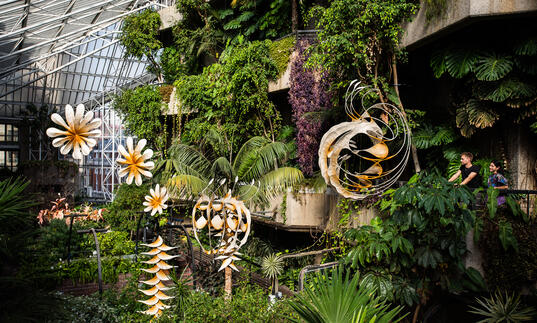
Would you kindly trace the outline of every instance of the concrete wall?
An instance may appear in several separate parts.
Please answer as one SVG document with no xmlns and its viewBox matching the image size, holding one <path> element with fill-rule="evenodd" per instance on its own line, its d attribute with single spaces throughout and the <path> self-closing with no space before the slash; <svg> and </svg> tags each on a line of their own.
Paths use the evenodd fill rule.
<svg viewBox="0 0 537 323">
<path fill-rule="evenodd" d="M 471 20 L 494 16 L 529 13 L 533 12 L 537 12 L 537 1 L 533 0 L 447 0 L 444 12 L 437 17 L 432 17 L 429 22 L 426 16 L 427 5 L 425 1 L 421 1 L 421 7 L 419 11 L 411 22 L 404 25 L 404 34 L 400 44 L 404 47 L 408 47 L 417 46 L 421 42 L 438 35 L 450 29 L 460 27 Z"/>
<path fill-rule="evenodd" d="M 172 6 L 159 10 L 158 12 L 160 16 L 162 24 L 160 29 L 163 30 L 171 27 L 177 23 L 177 21 L 181 20 L 182 19 L 182 15 L 178 12 L 176 7 L 177 6 L 173 5 Z"/>
</svg>

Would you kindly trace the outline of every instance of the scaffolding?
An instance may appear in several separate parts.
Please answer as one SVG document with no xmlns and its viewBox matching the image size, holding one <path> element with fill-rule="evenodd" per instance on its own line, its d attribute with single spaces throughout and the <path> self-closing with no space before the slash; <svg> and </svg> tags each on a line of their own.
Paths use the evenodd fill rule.
<svg viewBox="0 0 537 323">
<path fill-rule="evenodd" d="M 80 164 L 83 192 L 89 199 L 107 201 L 113 199 L 114 187 L 119 183 L 115 163 L 118 145 L 124 142 L 124 130 L 120 118 L 110 107 L 111 98 L 126 88 L 131 88 L 154 82 L 156 78 L 147 72 L 147 61 L 143 60 L 124 58 L 124 50 L 119 41 L 122 17 L 151 8 L 157 10 L 174 5 L 174 1 L 110 0 L 97 1 L 85 0 L 34 0 L 14 1 L 0 1 L 0 122 L 17 123 L 26 118 L 40 119 L 35 115 L 31 115 L 28 107 L 46 108 L 61 113 L 66 105 L 84 104 L 87 110 L 93 110 L 103 121 L 102 134 L 97 147 Z M 47 155 L 50 150 L 43 146 L 44 129 L 34 129 L 33 136 L 25 147 L 20 147 L 22 156 L 29 160 L 41 160 L 52 157 Z"/>
</svg>

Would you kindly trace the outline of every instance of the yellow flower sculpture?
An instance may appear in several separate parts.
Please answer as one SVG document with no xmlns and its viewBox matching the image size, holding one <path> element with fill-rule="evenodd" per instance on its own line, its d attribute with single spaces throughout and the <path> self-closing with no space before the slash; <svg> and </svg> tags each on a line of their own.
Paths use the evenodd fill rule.
<svg viewBox="0 0 537 323">
<path fill-rule="evenodd" d="M 165 261 L 178 257 L 177 255 L 170 255 L 165 252 L 177 248 L 165 245 L 161 236 L 159 236 L 152 244 L 142 244 L 145 246 L 152 248 L 149 252 L 141 253 L 147 255 L 152 256 L 152 259 L 143 262 L 154 266 L 149 269 L 141 269 L 144 271 L 151 274 L 156 274 L 153 278 L 140 282 L 153 287 L 146 290 L 139 289 L 144 295 L 151 296 L 148 300 L 140 300 L 138 301 L 151 307 L 145 311 L 140 312 L 147 315 L 153 315 L 155 319 L 162 314 L 162 310 L 171 307 L 165 304 L 161 301 L 173 298 L 173 296 L 166 295 L 163 291 L 169 290 L 172 287 L 168 287 L 162 282 L 172 280 L 169 276 L 169 270 L 173 268 L 173 266 L 167 264 Z"/>
<path fill-rule="evenodd" d="M 46 133 L 50 138 L 55 138 L 52 143 L 54 147 L 60 147 L 60 153 L 66 155 L 73 149 L 73 159 L 80 159 L 89 154 L 93 147 L 97 144 L 97 140 L 90 137 L 97 137 L 101 135 L 99 128 L 102 121 L 98 118 L 94 118 L 94 113 L 91 111 L 84 113 L 84 105 L 81 104 L 76 107 L 76 113 L 71 105 L 66 105 L 65 112 L 65 121 L 58 113 L 52 113 L 51 120 L 66 130 L 62 130 L 52 127 L 47 129 Z"/>
<path fill-rule="evenodd" d="M 144 139 L 139 140 L 135 148 L 134 147 L 132 137 L 127 137 L 127 150 L 121 144 L 118 149 L 123 158 L 118 158 L 117 161 L 118 164 L 125 167 L 120 169 L 118 174 L 120 178 L 127 175 L 126 183 L 130 185 L 134 178 L 136 185 L 140 186 L 142 183 L 142 175 L 151 179 L 152 175 L 151 171 L 154 167 L 154 163 L 151 161 L 145 161 L 153 157 L 153 151 L 150 149 L 146 149 L 142 154 L 142 151 L 148 141 Z"/>
<path fill-rule="evenodd" d="M 150 189 L 150 195 L 145 196 L 146 201 L 142 204 L 147 207 L 143 210 L 146 212 L 151 212 L 152 216 L 159 212 L 159 214 L 162 214 L 163 210 L 167 208 L 167 204 L 165 204 L 169 197 L 166 187 L 160 187 L 158 183 L 154 189 Z"/>
</svg>

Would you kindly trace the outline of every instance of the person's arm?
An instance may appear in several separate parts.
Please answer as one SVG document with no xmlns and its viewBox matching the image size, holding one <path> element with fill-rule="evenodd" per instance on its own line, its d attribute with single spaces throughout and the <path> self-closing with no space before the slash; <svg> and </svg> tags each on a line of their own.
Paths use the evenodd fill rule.
<svg viewBox="0 0 537 323">
<path fill-rule="evenodd" d="M 471 172 L 465 180 L 460 183 L 460 185 L 465 185 L 469 182 L 478 175 L 477 174 L 476 172 Z"/>
<path fill-rule="evenodd" d="M 460 169 L 447 181 L 451 182 L 455 181 L 461 174 L 461 170 Z"/>
<path fill-rule="evenodd" d="M 496 186 L 495 189 L 508 189 L 508 184 L 507 180 L 503 175 L 499 174 L 497 175 L 498 179 L 497 184 L 504 184 L 500 186 Z"/>
<path fill-rule="evenodd" d="M 504 185 L 506 186 L 499 186 L 493 188 L 495 189 L 508 189 L 508 185 Z"/>
</svg>

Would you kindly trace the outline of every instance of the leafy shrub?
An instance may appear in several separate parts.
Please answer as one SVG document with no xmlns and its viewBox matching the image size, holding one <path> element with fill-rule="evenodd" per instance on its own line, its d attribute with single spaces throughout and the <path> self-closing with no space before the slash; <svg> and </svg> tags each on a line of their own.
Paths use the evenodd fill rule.
<svg viewBox="0 0 537 323">
<path fill-rule="evenodd" d="M 466 252 L 465 237 L 474 224 L 474 214 L 466 207 L 473 199 L 472 193 L 465 187 L 457 187 L 435 172 L 428 174 L 418 174 L 412 177 L 407 184 L 396 190 L 388 190 L 380 202 L 380 207 L 385 212 L 382 218 L 374 218 L 371 225 L 349 230 L 346 234 L 347 238 L 358 244 L 347 254 L 346 260 L 363 273 L 361 283 L 375 289 L 380 296 L 396 300 L 411 306 L 430 297 L 436 288 L 440 288 L 451 291 L 460 291 L 464 289 L 479 290 L 484 289 L 484 284 L 475 268 L 464 269 L 463 258 Z"/>
<path fill-rule="evenodd" d="M 134 254 L 135 242 L 129 239 L 128 233 L 123 231 L 112 231 L 105 233 L 98 233 L 97 235 L 99 243 L 102 256 L 116 256 Z"/>
<path fill-rule="evenodd" d="M 117 309 L 109 304 L 104 300 L 100 299 L 97 294 L 89 296 L 79 296 L 75 297 L 66 295 L 62 297 L 63 308 L 54 322 L 90 322 L 94 323 L 103 322 L 120 322 Z"/>
<path fill-rule="evenodd" d="M 104 217 L 106 222 L 110 225 L 113 230 L 124 231 L 130 231 L 132 234 L 136 230 L 137 220 L 141 214 L 137 212 L 143 211 L 144 207 L 142 203 L 145 201 L 145 196 L 149 191 L 149 185 L 143 185 L 139 186 L 122 184 L 116 192 L 116 197 L 109 207 L 109 212 Z"/>
</svg>

